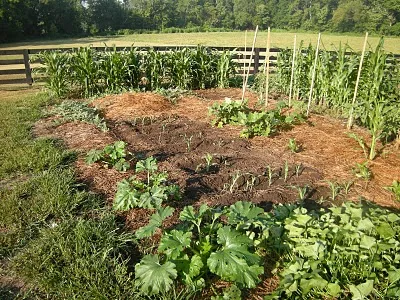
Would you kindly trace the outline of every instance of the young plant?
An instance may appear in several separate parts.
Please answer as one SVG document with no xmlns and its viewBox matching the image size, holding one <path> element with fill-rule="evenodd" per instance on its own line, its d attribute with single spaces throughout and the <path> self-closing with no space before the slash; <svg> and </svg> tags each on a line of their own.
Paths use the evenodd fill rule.
<svg viewBox="0 0 400 300">
<path fill-rule="evenodd" d="M 365 158 L 368 159 L 368 148 L 366 144 L 366 143 L 363 138 L 356 134 L 356 133 L 351 132 L 346 134 L 348 135 L 348 136 L 358 142 L 359 146 L 362 148 Z"/>
<path fill-rule="evenodd" d="M 289 170 L 289 166 L 288 161 L 285 161 L 284 168 L 283 167 L 284 173 L 284 182 L 286 182 L 288 178 Z"/>
<path fill-rule="evenodd" d="M 135 175 L 127 179 L 122 180 L 118 185 L 113 206 L 114 210 L 128 210 L 135 207 L 153 209 L 157 208 L 157 209 L 161 208 L 162 201 L 180 199 L 181 195 L 179 187 L 178 185 L 168 183 L 168 174 L 163 172 L 157 173 L 157 163 L 154 157 L 150 157 L 144 160 L 137 162 L 135 171 L 136 173 L 145 172 L 147 180 L 146 182 L 141 181 Z"/>
<path fill-rule="evenodd" d="M 186 144 L 187 152 L 190 152 L 191 150 L 191 146 L 193 135 L 192 135 L 189 137 L 185 134 L 183 138 L 183 139 Z"/>
<path fill-rule="evenodd" d="M 356 165 L 353 169 L 353 173 L 354 173 L 356 177 L 363 179 L 366 181 L 369 181 L 372 177 L 372 173 L 368 166 L 368 161 L 366 161 L 362 163 L 356 163 Z"/>
<path fill-rule="evenodd" d="M 332 201 L 335 201 L 340 192 L 341 188 L 341 186 L 337 183 L 333 181 L 328 181 L 327 179 L 326 183 L 327 182 L 331 192 L 331 197 Z"/>
<path fill-rule="evenodd" d="M 304 169 L 303 165 L 300 163 L 300 164 L 295 166 L 295 171 L 296 177 L 299 177 Z"/>
<path fill-rule="evenodd" d="M 293 186 L 293 188 L 295 188 L 297 190 L 299 199 L 301 201 L 303 201 L 307 199 L 309 191 L 310 191 L 310 187 L 307 185 L 303 187 L 299 186 Z"/>
<path fill-rule="evenodd" d="M 385 189 L 393 193 L 394 197 L 396 201 L 400 201 L 400 182 L 396 180 L 394 180 L 391 186 L 385 187 Z"/>
<path fill-rule="evenodd" d="M 212 154 L 208 153 L 202 158 L 205 160 L 205 164 L 199 164 L 196 168 L 196 173 L 199 170 L 206 170 L 204 171 L 209 172 L 212 166 L 216 165 L 216 164 L 212 162 L 214 157 L 213 156 Z"/>
<path fill-rule="evenodd" d="M 268 181 L 268 185 L 270 186 L 272 185 L 272 181 L 275 175 L 273 172 L 273 168 L 272 170 L 271 166 L 267 166 L 267 171 Z"/>
<path fill-rule="evenodd" d="M 130 163 L 126 159 L 127 154 L 126 147 L 126 143 L 122 141 L 118 141 L 113 144 L 107 146 L 101 150 L 97 150 L 93 149 L 89 151 L 86 157 L 86 164 L 92 164 L 96 162 L 102 162 L 105 167 L 113 166 L 117 171 L 127 171 L 130 167 Z"/>
<path fill-rule="evenodd" d="M 157 253 L 145 256 L 135 267 L 135 274 L 137 285 L 145 295 L 154 295 L 161 294 L 171 289 L 174 281 L 178 280 L 195 290 L 205 287 L 209 282 L 210 275 L 217 276 L 223 280 L 230 281 L 242 288 L 253 288 L 260 281 L 259 276 L 265 271 L 261 264 L 261 258 L 255 251 L 255 241 L 247 236 L 244 229 L 235 224 L 245 218 L 246 213 L 242 211 L 244 202 L 239 202 L 224 211 L 218 208 L 214 209 L 203 204 L 198 210 L 191 206 L 185 207 L 181 213 L 179 218 L 182 222 L 179 228 L 165 231 L 162 236 Z M 247 211 L 255 212 L 254 219 L 263 212 L 249 204 Z M 222 216 L 229 220 L 229 224 L 224 225 L 221 221 Z"/>
<path fill-rule="evenodd" d="M 288 144 L 288 149 L 294 153 L 298 153 L 300 151 L 301 147 L 299 144 L 298 145 L 296 139 L 292 138 L 290 138 Z"/>
<path fill-rule="evenodd" d="M 346 181 L 345 183 L 344 181 L 342 185 L 341 185 L 344 191 L 344 192 L 346 195 L 349 194 L 350 188 L 352 187 L 353 183 L 353 181 Z"/>
<path fill-rule="evenodd" d="M 238 184 L 237 183 L 238 181 L 242 176 L 240 172 L 241 171 L 236 171 L 231 177 L 231 182 L 229 183 L 224 184 L 224 188 L 228 189 L 230 193 L 233 193 L 235 189 L 235 187 L 238 188 Z"/>
</svg>

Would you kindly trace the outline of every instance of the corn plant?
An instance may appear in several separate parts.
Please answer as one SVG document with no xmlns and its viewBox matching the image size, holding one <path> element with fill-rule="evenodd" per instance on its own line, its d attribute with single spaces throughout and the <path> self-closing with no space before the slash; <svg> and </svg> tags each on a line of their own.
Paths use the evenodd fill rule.
<svg viewBox="0 0 400 300">
<path fill-rule="evenodd" d="M 99 91 L 99 86 L 100 74 L 101 72 L 99 68 L 100 63 L 99 60 L 99 53 L 95 51 L 91 48 L 80 48 L 72 53 L 71 62 L 72 80 L 73 84 L 77 85 L 83 93 L 84 97 L 88 97 L 93 95 Z"/>
<path fill-rule="evenodd" d="M 125 87 L 129 86 L 129 61 L 123 52 L 117 52 L 115 46 L 112 51 L 108 51 L 108 49 L 102 54 L 99 60 L 99 67 L 100 77 L 104 85 L 106 90 L 110 92 L 119 92 Z"/>
<path fill-rule="evenodd" d="M 70 54 L 66 52 L 51 51 L 47 52 L 43 52 L 38 54 L 36 59 L 42 62 L 42 67 L 36 69 L 36 72 L 47 77 L 46 86 L 49 91 L 57 98 L 61 98 L 65 96 L 70 92 L 71 86 L 71 76 L 69 68 L 70 62 Z"/>
</svg>

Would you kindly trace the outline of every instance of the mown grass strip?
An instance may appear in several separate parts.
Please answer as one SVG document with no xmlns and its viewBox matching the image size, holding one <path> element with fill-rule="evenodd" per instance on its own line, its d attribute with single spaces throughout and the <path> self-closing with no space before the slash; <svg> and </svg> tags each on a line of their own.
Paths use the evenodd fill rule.
<svg viewBox="0 0 400 300">
<path fill-rule="evenodd" d="M 24 298 L 85 299 L 125 299 L 131 297 L 134 290 L 128 270 L 132 247 L 133 236 L 120 232 L 121 224 L 114 215 L 109 213 L 98 196 L 88 193 L 81 184 L 77 183 L 71 163 L 75 156 L 63 148 L 60 142 L 50 139 L 34 138 L 32 134 L 33 125 L 42 115 L 42 109 L 52 101 L 44 94 L 22 93 L 9 93 L 0 104 L 0 186 L 0 299 Z M 10 278 L 14 278 L 25 283 L 29 289 L 21 290 L 6 281 Z"/>
</svg>

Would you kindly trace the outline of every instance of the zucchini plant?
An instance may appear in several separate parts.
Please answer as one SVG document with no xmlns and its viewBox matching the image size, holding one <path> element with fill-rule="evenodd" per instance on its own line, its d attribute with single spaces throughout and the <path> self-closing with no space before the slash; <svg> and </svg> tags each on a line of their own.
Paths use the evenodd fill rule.
<svg viewBox="0 0 400 300">
<path fill-rule="evenodd" d="M 253 288 L 260 281 L 259 277 L 264 271 L 261 262 L 261 256 L 256 253 L 256 244 L 260 236 L 251 231 L 255 226 L 257 220 L 265 214 L 263 208 L 258 208 L 247 202 L 238 202 L 227 209 L 211 208 L 204 204 L 199 209 L 189 206 L 184 208 L 179 217 L 182 222 L 178 228 L 164 231 L 156 254 L 147 255 L 135 267 L 136 282 L 143 293 L 153 295 L 165 292 L 171 289 L 174 280 L 179 280 L 186 285 L 190 286 L 195 290 L 205 287 L 211 278 L 217 276 L 222 279 L 233 282 L 240 288 Z M 227 219 L 226 225 L 221 221 L 222 216 Z"/>
<path fill-rule="evenodd" d="M 168 183 L 168 174 L 164 172 L 157 172 L 157 163 L 156 159 L 152 157 L 148 157 L 147 159 L 138 161 L 135 170 L 136 173 L 146 173 L 146 181 L 141 180 L 135 175 L 118 183 L 118 185 L 113 206 L 114 210 L 128 210 L 135 207 L 153 209 L 160 209 L 163 201 L 175 199 L 176 200 L 181 198 L 180 190 L 178 185 Z"/>
<path fill-rule="evenodd" d="M 91 164 L 96 163 L 94 162 L 99 162 L 103 163 L 105 167 L 113 166 L 116 170 L 121 171 L 127 171 L 130 167 L 130 163 L 126 159 L 128 154 L 126 150 L 126 143 L 122 141 L 118 141 L 113 144 L 107 145 L 101 150 L 97 150 L 93 149 L 88 152 L 86 158 L 86 163 Z"/>
</svg>

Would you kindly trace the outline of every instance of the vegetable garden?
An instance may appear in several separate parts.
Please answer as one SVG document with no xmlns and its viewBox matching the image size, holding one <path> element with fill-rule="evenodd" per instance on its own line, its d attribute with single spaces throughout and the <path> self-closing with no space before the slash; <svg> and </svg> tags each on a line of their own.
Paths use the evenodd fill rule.
<svg viewBox="0 0 400 300">
<path fill-rule="evenodd" d="M 106 203 L 70 221 L 49 217 L 39 236 L 17 251 L 11 259 L 11 268 L 44 295 L 60 299 L 80 298 L 129 299 L 396 299 L 400 297 L 400 152 L 396 145 L 400 127 L 399 110 L 400 65 L 383 51 L 380 47 L 366 56 L 357 99 L 353 107 L 352 99 L 360 56 L 341 48 L 336 53 L 320 52 L 317 61 L 317 72 L 310 115 L 307 108 L 314 49 L 299 49 L 291 88 L 292 50 L 283 51 L 278 59 L 276 74 L 270 78 L 273 89 L 268 107 L 258 96 L 265 90 L 263 73 L 254 78 L 254 85 L 242 101 L 235 66 L 230 52 L 218 53 L 203 47 L 160 53 L 153 51 L 144 54 L 137 49 L 99 53 L 89 48 L 66 53 L 54 52 L 40 54 L 50 95 L 55 98 L 91 98 L 59 100 L 46 112 L 47 117 L 35 124 L 34 135 L 61 139 L 66 147 L 79 153 L 75 165 L 79 181 L 89 190 L 102 196 Z M 343 120 L 349 116 L 351 109 L 354 113 L 355 125 L 351 131 L 343 127 Z M 106 285 L 96 286 L 103 276 Z"/>
</svg>

